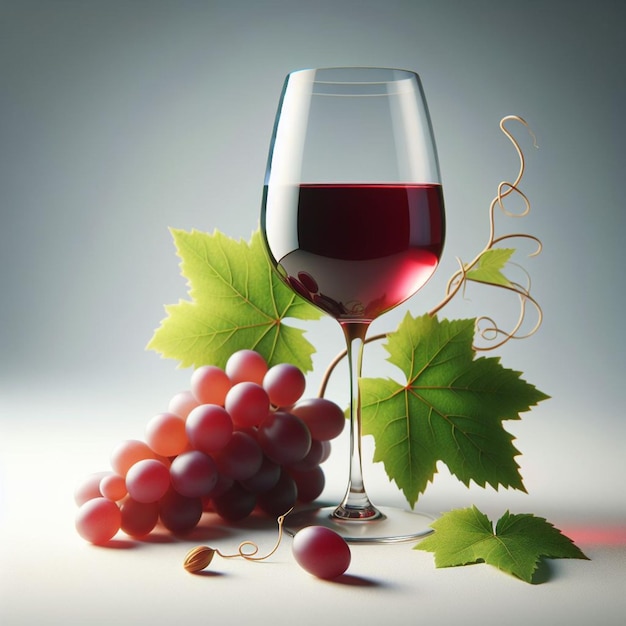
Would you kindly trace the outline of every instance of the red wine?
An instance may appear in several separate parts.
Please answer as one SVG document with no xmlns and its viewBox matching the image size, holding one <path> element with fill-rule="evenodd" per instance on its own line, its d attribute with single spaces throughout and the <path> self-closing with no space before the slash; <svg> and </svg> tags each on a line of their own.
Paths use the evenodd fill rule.
<svg viewBox="0 0 626 626">
<path fill-rule="evenodd" d="M 307 184 L 301 186 L 292 198 L 297 199 L 297 219 L 276 219 L 276 215 L 288 215 L 289 208 L 276 199 L 265 207 L 269 217 L 266 222 L 268 241 L 280 241 L 281 250 L 269 248 L 279 264 L 279 270 L 295 291 L 341 321 L 370 321 L 410 297 L 424 285 L 436 269 L 443 247 L 445 232 L 444 206 L 441 186 L 436 184 Z M 272 233 L 270 226 L 294 232 Z"/>
</svg>

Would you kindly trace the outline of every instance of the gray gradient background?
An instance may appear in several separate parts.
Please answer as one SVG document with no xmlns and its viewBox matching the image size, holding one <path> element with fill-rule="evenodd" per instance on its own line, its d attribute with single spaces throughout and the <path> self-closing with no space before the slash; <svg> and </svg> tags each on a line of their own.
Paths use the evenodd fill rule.
<svg viewBox="0 0 626 626">
<path fill-rule="evenodd" d="M 528 416 L 528 427 L 519 431 L 523 449 L 538 445 L 555 491 L 573 484 L 602 508 L 625 510 L 624 496 L 612 497 L 624 477 L 624 206 L 625 5 L 622 1 L 350 0 L 215 2 L 0 0 L 0 395 L 25 403 L 50 397 L 56 415 L 66 403 L 83 402 L 86 426 L 91 401 L 103 406 L 137 405 L 140 423 L 188 381 L 189 373 L 143 349 L 164 315 L 163 306 L 187 295 L 167 227 L 222 231 L 235 238 L 248 237 L 257 224 L 268 144 L 284 74 L 296 68 L 332 65 L 379 65 L 412 68 L 422 75 L 436 134 L 448 213 L 449 235 L 441 269 L 420 295 L 376 323 L 376 330 L 392 329 L 407 309 L 417 315 L 437 303 L 459 256 L 467 261 L 482 246 L 487 234 L 486 210 L 499 182 L 516 176 L 516 156 L 497 126 L 502 115 L 519 114 L 527 120 L 538 138 L 538 151 L 524 130 L 517 132 L 529 160 L 523 188 L 533 203 L 532 214 L 524 222 L 502 223 L 502 233 L 520 229 L 540 236 L 546 249 L 539 258 L 525 261 L 546 320 L 537 336 L 499 350 L 504 365 L 517 370 L 553 398 Z M 309 338 L 319 347 L 313 383 L 343 340 L 334 321 L 311 324 Z M 452 317 L 498 312 L 500 299 L 478 290 L 451 305 L 444 315 Z M 382 371 L 382 356 L 372 352 L 368 373 Z"/>
</svg>

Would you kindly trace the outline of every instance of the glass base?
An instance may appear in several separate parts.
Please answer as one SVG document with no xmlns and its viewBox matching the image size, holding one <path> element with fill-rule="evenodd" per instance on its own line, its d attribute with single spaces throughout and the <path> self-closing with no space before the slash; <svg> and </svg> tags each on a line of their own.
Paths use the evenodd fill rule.
<svg viewBox="0 0 626 626">
<path fill-rule="evenodd" d="M 285 519 L 285 531 L 293 537 L 299 530 L 307 526 L 318 525 L 330 528 L 343 537 L 346 541 L 354 543 L 391 543 L 416 540 L 431 534 L 434 530 L 429 526 L 436 519 L 428 515 L 398 508 L 388 507 L 376 507 L 382 515 L 374 520 L 343 520 L 332 516 L 337 507 L 337 505 L 291 512 Z"/>
</svg>

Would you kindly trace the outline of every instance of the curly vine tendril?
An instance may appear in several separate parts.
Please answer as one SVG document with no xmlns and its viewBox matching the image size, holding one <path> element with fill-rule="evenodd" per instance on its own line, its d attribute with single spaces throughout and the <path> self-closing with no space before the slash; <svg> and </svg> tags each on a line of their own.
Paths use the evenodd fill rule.
<svg viewBox="0 0 626 626">
<path fill-rule="evenodd" d="M 267 554 L 258 557 L 259 547 L 255 542 L 247 540 L 240 543 L 235 554 L 227 554 L 215 549 L 215 553 L 225 559 L 236 558 L 242 558 L 249 561 L 259 561 L 267 559 L 277 551 L 282 539 L 283 533 L 283 525 L 285 517 L 293 510 L 292 506 L 285 514 L 281 515 L 277 518 L 278 532 L 278 536 L 274 546 Z"/>
<path fill-rule="evenodd" d="M 519 170 L 514 182 L 500 182 L 496 194 L 489 207 L 489 237 L 484 249 L 470 262 L 464 265 L 458 258 L 459 268 L 448 281 L 445 298 L 428 313 L 432 316 L 441 310 L 461 289 L 465 289 L 468 279 L 468 273 L 478 265 L 484 253 L 492 249 L 498 244 L 510 239 L 523 238 L 535 242 L 536 248 L 528 257 L 537 256 L 542 250 L 542 243 L 537 237 L 524 233 L 514 233 L 496 236 L 495 219 L 495 210 L 497 206 L 506 217 L 520 218 L 528 215 L 531 207 L 529 199 L 519 188 L 525 169 L 525 160 L 523 152 L 518 142 L 505 125 L 510 121 L 516 121 L 524 125 L 532 136 L 534 146 L 537 147 L 536 138 L 525 120 L 518 116 L 508 115 L 500 121 L 500 128 L 513 145 L 519 158 Z M 491 284 L 496 287 L 516 293 L 520 300 L 520 314 L 511 331 L 503 331 L 491 317 L 481 316 L 476 320 L 477 336 L 492 343 L 485 346 L 474 345 L 474 350 L 483 351 L 496 349 L 511 339 L 527 338 L 536 332 L 541 325 L 543 316 L 542 309 L 536 300 L 530 295 L 530 279 L 527 273 L 528 283 L 526 287 L 514 282 L 507 284 Z M 528 302 L 533 305 L 537 315 L 537 322 L 526 334 L 518 334 L 526 318 Z M 515 194 L 523 200 L 523 210 L 518 212 L 510 211 L 505 205 L 503 200 L 512 194 Z"/>
<path fill-rule="evenodd" d="M 519 159 L 519 169 L 514 182 L 499 182 L 496 195 L 489 206 L 489 236 L 485 246 L 471 262 L 465 264 L 458 258 L 459 269 L 452 275 L 447 284 L 444 299 L 427 313 L 432 317 L 452 300 L 459 291 L 465 291 L 469 278 L 468 273 L 478 265 L 483 255 L 497 245 L 510 239 L 527 239 L 536 243 L 536 249 L 527 256 L 534 257 L 542 252 L 542 243 L 537 237 L 524 233 L 513 233 L 496 236 L 496 220 L 495 211 L 497 207 L 506 217 L 519 218 L 527 216 L 531 207 L 529 199 L 519 187 L 525 171 L 525 158 L 519 143 L 507 127 L 507 122 L 516 121 L 526 127 L 532 138 L 534 147 L 537 147 L 536 137 L 525 120 L 517 115 L 509 115 L 501 119 L 499 126 L 504 135 L 511 141 Z M 541 326 L 543 315 L 541 307 L 530 293 L 530 275 L 521 267 L 527 278 L 526 286 L 510 281 L 506 284 L 489 283 L 495 287 L 509 291 L 517 295 L 520 301 L 520 310 L 518 318 L 512 329 L 506 332 L 490 316 L 481 316 L 476 319 L 476 331 L 479 338 L 490 343 L 485 346 L 473 345 L 475 351 L 486 351 L 498 348 L 510 340 L 526 338 L 534 334 Z M 329 365 L 324 375 L 318 395 L 323 398 L 332 371 L 347 354 L 344 349 Z M 528 303 L 535 309 L 537 320 L 534 326 L 524 334 L 519 334 L 527 315 Z M 522 211 L 511 211 L 505 205 L 504 200 L 513 194 L 522 199 L 523 207 Z M 368 337 L 366 343 L 386 338 L 386 333 Z"/>
</svg>

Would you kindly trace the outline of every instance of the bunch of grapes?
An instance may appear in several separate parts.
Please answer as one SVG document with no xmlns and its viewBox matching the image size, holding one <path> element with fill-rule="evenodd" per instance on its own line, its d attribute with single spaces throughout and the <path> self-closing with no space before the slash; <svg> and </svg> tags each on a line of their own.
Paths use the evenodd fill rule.
<svg viewBox="0 0 626 626">
<path fill-rule="evenodd" d="M 330 455 L 330 441 L 343 432 L 345 418 L 339 406 L 324 398 L 303 399 L 305 376 L 295 365 L 284 363 L 270 367 L 260 354 L 251 350 L 240 350 L 229 358 L 224 369 L 210 365 L 198 367 L 192 374 L 189 390 L 177 394 L 169 402 L 168 410 L 151 418 L 146 425 L 144 440 L 124 440 L 111 452 L 110 470 L 89 475 L 76 487 L 75 500 L 79 508 L 76 518 L 76 529 L 85 540 L 98 544 L 107 542 L 120 530 L 132 537 L 146 536 L 160 524 L 173 533 L 185 533 L 196 527 L 205 511 L 212 511 L 228 522 L 240 521 L 257 510 L 276 518 L 299 502 L 311 502 L 322 493 L 326 481 L 321 465 Z"/>
</svg>

